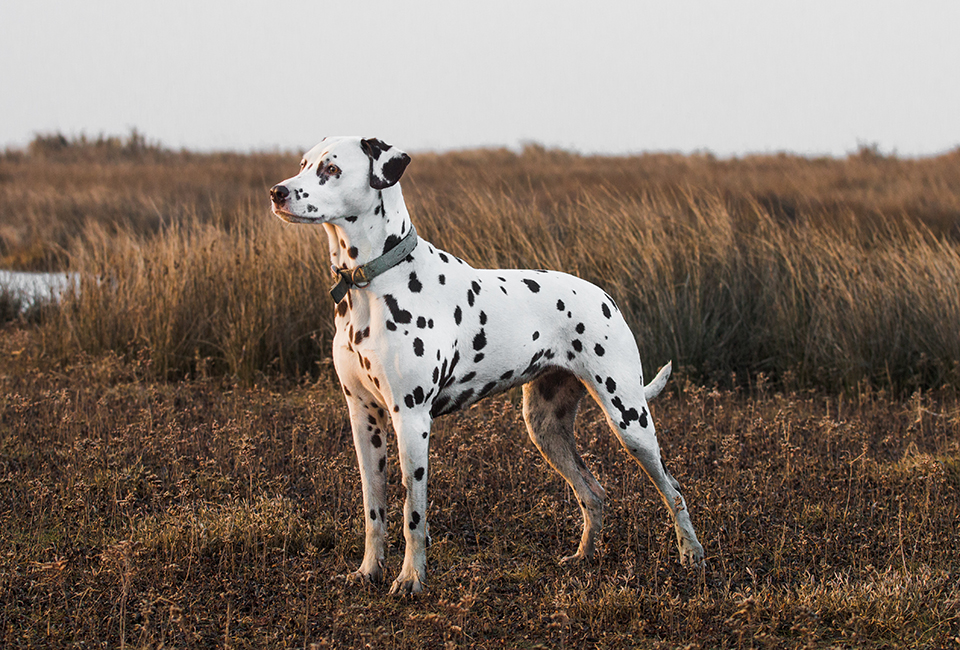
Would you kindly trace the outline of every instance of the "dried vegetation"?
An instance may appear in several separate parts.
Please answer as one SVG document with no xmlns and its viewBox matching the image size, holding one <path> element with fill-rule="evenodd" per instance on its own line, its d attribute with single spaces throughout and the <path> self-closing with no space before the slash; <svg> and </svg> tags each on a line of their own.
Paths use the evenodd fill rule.
<svg viewBox="0 0 960 650">
<path fill-rule="evenodd" d="M 608 491 L 608 509 L 597 562 L 571 569 L 556 562 L 577 544 L 580 522 L 574 497 L 526 438 L 515 391 L 436 422 L 431 451 L 429 593 L 418 599 L 390 599 L 383 588 L 351 589 L 334 576 L 353 569 L 362 555 L 360 489 L 345 410 L 328 363 L 329 311 L 323 235 L 276 222 L 264 207 L 265 188 L 297 168 L 290 155 L 208 156 L 163 151 L 133 137 L 126 143 L 47 142 L 0 158 L 0 256 L 22 268 L 70 268 L 85 275 L 80 293 L 26 321 L 10 313 L 0 335 L 0 633 L 4 647 L 924 647 L 960 646 L 958 562 L 960 503 L 960 409 L 958 399 L 960 166 L 956 153 L 918 162 L 885 158 L 868 148 L 842 161 L 773 156 L 721 161 L 703 155 L 590 158 L 529 147 L 520 155 L 499 151 L 416 156 L 403 188 L 422 235 L 478 265 L 550 267 L 574 272 L 605 285 L 628 315 L 651 366 L 672 358 L 684 368 L 653 406 L 666 462 L 683 487 L 709 558 L 703 572 L 681 569 L 667 515 L 649 482 L 621 450 L 592 405 L 579 419 L 578 436 L 587 461 Z M 399 522 L 401 488 L 393 466 L 389 520 Z M 398 571 L 403 538 L 394 526 L 387 574 Z"/>
</svg>

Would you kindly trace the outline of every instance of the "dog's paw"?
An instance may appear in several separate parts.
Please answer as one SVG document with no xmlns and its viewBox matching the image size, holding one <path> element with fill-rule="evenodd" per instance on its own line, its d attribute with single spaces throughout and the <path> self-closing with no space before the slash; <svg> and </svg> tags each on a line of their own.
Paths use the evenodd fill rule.
<svg viewBox="0 0 960 650">
<path fill-rule="evenodd" d="M 424 585 L 421 579 L 420 572 L 414 570 L 409 573 L 412 575 L 406 575 L 406 572 L 402 572 L 393 583 L 390 590 L 390 595 L 404 595 L 421 593 L 424 589 Z"/>
<path fill-rule="evenodd" d="M 586 553 L 581 549 L 579 549 L 575 554 L 561 558 L 558 562 L 562 565 L 574 566 L 592 560 L 592 553 Z"/>
<path fill-rule="evenodd" d="M 697 541 L 684 538 L 680 542 L 679 546 L 680 554 L 680 560 L 682 565 L 688 565 L 692 567 L 702 567 L 704 563 L 704 550 L 701 544 Z"/>
<path fill-rule="evenodd" d="M 368 569 L 363 565 L 357 570 L 343 576 L 337 576 L 345 580 L 346 584 L 351 585 L 361 585 L 378 584 L 383 581 L 383 570 L 382 563 L 379 562 Z"/>
</svg>

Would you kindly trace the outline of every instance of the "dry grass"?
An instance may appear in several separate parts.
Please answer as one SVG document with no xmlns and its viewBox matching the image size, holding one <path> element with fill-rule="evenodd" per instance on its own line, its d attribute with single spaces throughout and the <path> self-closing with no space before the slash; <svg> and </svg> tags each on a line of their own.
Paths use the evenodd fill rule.
<svg viewBox="0 0 960 650">
<path fill-rule="evenodd" d="M 240 388 L 215 380 L 169 383 L 140 380 L 140 368 L 106 357 L 58 371 L 40 371 L 22 334 L 8 337 L 2 354 L 12 362 L 0 385 L 0 514 L 0 604 L 3 646 L 258 647 L 611 647 L 952 647 L 960 634 L 957 546 L 960 541 L 960 413 L 955 402 L 918 394 L 906 403 L 865 391 L 852 400 L 803 393 L 742 395 L 682 385 L 654 405 L 665 457 L 684 489 L 710 560 L 702 573 L 679 568 L 673 529 L 654 489 L 617 444 L 594 406 L 582 415 L 577 432 L 589 463 L 608 491 L 608 512 L 596 563 L 572 568 L 557 564 L 579 539 L 579 512 L 573 496 L 526 438 L 515 392 L 437 422 L 431 440 L 431 534 L 429 592 L 417 599 L 390 598 L 384 588 L 355 589 L 332 577 L 354 569 L 363 553 L 360 489 L 346 414 L 332 378 L 313 385 Z M 402 555 L 400 474 L 393 465 L 389 482 L 391 534 L 388 574 L 396 575 Z"/>
<path fill-rule="evenodd" d="M 806 160 L 781 155 L 720 162 L 707 156 L 582 157 L 530 147 L 520 155 L 497 151 L 416 156 L 403 185 L 417 228 L 429 240 L 479 265 L 547 267 L 571 271 L 604 285 L 626 312 L 650 366 L 671 358 L 684 367 L 653 407 L 667 464 L 682 485 L 710 561 L 703 573 L 681 569 L 667 514 L 649 482 L 618 447 L 594 406 L 577 423 L 584 456 L 608 491 L 608 513 L 596 563 L 571 569 L 556 562 L 577 544 L 580 522 L 574 497 L 526 439 L 515 391 L 438 421 L 431 437 L 429 592 L 419 599 L 388 598 L 384 588 L 354 589 L 331 577 L 355 569 L 363 551 L 360 487 L 346 414 L 328 363 L 330 320 L 325 240 L 316 230 L 282 225 L 266 211 L 265 188 L 296 170 L 295 156 L 202 156 L 150 147 L 133 135 L 127 142 L 76 143 L 43 140 L 29 153 L 0 156 L 0 253 L 6 266 L 77 269 L 85 284 L 64 306 L 13 319 L 0 329 L 0 640 L 4 647 L 870 647 L 942 648 L 959 646 L 960 403 L 958 370 L 960 175 L 957 154 L 919 161 L 888 160 L 867 149 L 845 160 Z M 394 522 L 387 574 L 399 571 L 403 536 Z M 402 491 L 394 465 L 389 520 L 399 522 Z"/>
<path fill-rule="evenodd" d="M 759 373 L 785 386 L 855 389 L 861 382 L 903 393 L 960 383 L 960 165 L 957 153 L 920 161 L 887 159 L 865 150 L 846 160 L 809 160 L 786 156 L 719 161 L 709 158 L 654 155 L 631 158 L 588 158 L 530 147 L 521 155 L 498 151 L 416 156 L 403 185 L 418 230 L 429 240 L 478 266 L 551 268 L 568 271 L 598 283 L 618 300 L 638 338 L 643 356 L 654 364 L 671 359 L 697 382 L 751 382 Z M 161 379 L 222 373 L 249 382 L 260 375 L 316 373 L 316 360 L 328 350 L 332 313 L 327 304 L 326 241 L 317 228 L 284 225 L 267 212 L 266 188 L 296 170 L 295 159 L 278 156 L 208 156 L 157 153 L 152 158 L 99 162 L 26 157 L 5 159 L 0 167 L 0 235 L 9 262 L 33 255 L 38 241 L 56 243 L 55 253 L 34 256 L 36 262 L 61 259 L 85 277 L 81 294 L 43 328 L 48 352 L 65 362 L 81 351 L 96 355 L 109 351 L 146 362 Z"/>
</svg>

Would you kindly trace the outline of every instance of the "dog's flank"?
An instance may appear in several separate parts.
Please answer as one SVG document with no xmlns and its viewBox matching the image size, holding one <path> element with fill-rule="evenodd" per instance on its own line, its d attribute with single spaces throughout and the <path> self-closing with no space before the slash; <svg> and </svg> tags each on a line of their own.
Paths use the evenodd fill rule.
<svg viewBox="0 0 960 650">
<path fill-rule="evenodd" d="M 383 265 L 383 257 L 413 231 L 399 183 L 411 157 L 378 139 L 328 138 L 305 154 L 300 173 L 271 189 L 274 214 L 289 222 L 322 224 L 328 235 L 332 265 L 347 277 L 358 267 L 387 268 L 363 285 L 351 285 L 337 306 L 333 357 L 349 411 L 362 482 L 366 535 L 364 558 L 351 581 L 380 581 L 385 550 L 386 447 L 382 439 L 389 423 L 395 428 L 406 495 L 403 518 L 406 545 L 403 566 L 390 591 L 404 593 L 421 591 L 426 574 L 428 444 L 432 419 L 517 385 L 523 385 L 523 413 L 529 435 L 551 466 L 561 474 L 577 495 L 585 523 L 579 549 L 563 561 L 585 559 L 593 556 L 602 518 L 604 492 L 579 455 L 574 438 L 574 422 L 581 398 L 587 391 L 599 403 L 619 440 L 652 480 L 674 520 L 682 562 L 700 564 L 703 554 L 677 483 L 664 468 L 647 402 L 662 391 L 671 372 L 669 364 L 645 387 L 636 342 L 613 300 L 595 285 L 563 273 L 539 270 L 479 270 L 422 240 L 404 257 Z"/>
</svg>

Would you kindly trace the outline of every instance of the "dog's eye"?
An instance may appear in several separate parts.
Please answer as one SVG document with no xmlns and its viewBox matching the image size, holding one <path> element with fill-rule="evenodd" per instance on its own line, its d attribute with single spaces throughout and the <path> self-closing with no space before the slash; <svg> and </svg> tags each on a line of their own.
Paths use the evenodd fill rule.
<svg viewBox="0 0 960 650">
<path fill-rule="evenodd" d="M 327 175 L 338 176 L 341 174 L 341 169 L 337 166 L 332 164 L 327 167 Z"/>
<path fill-rule="evenodd" d="M 307 165 L 307 161 L 304 159 L 305 160 L 301 160 L 300 167 L 301 172 L 306 166 Z"/>
</svg>

